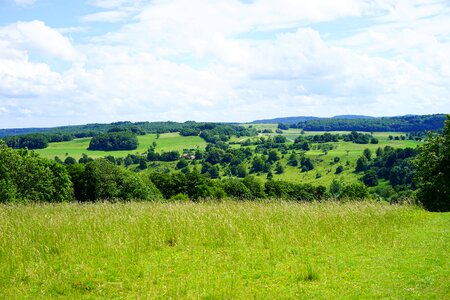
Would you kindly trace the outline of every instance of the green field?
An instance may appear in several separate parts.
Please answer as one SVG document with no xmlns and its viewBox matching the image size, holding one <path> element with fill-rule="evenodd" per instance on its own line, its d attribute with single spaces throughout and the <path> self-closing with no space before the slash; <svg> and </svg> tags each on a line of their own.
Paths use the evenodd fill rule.
<svg viewBox="0 0 450 300">
<path fill-rule="evenodd" d="M 379 140 L 379 144 L 358 144 L 341 141 L 333 144 L 335 149 L 331 150 L 326 154 L 319 150 L 311 150 L 306 152 L 306 156 L 312 159 L 314 163 L 315 169 L 304 173 L 298 168 L 287 166 L 288 155 L 281 159 L 281 163 L 285 166 L 285 172 L 279 175 L 275 174 L 273 178 L 294 182 L 300 182 L 318 184 L 329 186 L 333 179 L 337 178 L 347 183 L 356 182 L 361 175 L 354 173 L 356 162 L 366 148 L 370 149 L 375 157 L 375 150 L 380 147 L 390 146 L 396 148 L 407 148 L 405 147 L 415 148 L 423 142 L 408 140 L 390 140 L 389 136 L 400 136 L 406 134 L 399 132 L 375 132 L 371 134 Z M 292 144 L 293 140 L 300 135 L 302 129 L 290 129 L 288 130 L 283 130 L 283 134 L 288 140 L 288 144 Z M 265 137 L 278 135 L 275 131 L 277 124 L 254 124 L 252 125 L 259 130 L 270 129 L 275 133 L 269 134 L 260 134 Z M 344 166 L 344 170 L 340 175 L 335 175 L 335 170 L 340 165 Z M 308 131 L 303 135 L 319 135 L 326 132 Z M 250 137 L 236 137 L 231 140 L 237 142 L 242 141 Z M 348 131 L 330 132 L 336 134 L 346 134 L 351 133 Z M 334 164 L 334 157 L 340 157 L 340 162 Z M 260 174 L 258 177 L 265 180 L 266 174 Z M 254 136 L 249 139 L 256 139 Z M 320 174 L 319 179 L 317 174 Z"/>
<path fill-rule="evenodd" d="M 430 213 L 414 207 L 365 202 L 339 203 L 237 202 L 226 201 L 219 203 L 157 203 L 28 205 L 24 206 L 0 205 L 0 281 L 1 299 L 43 299 L 54 298 L 77 299 L 140 298 L 157 299 L 251 299 L 334 299 L 338 298 L 365 299 L 379 298 L 402 299 L 450 299 L 450 263 L 450 213 Z"/>
<path fill-rule="evenodd" d="M 124 157 L 130 154 L 144 154 L 152 143 L 156 142 L 157 146 L 156 151 L 164 151 L 190 149 L 203 148 L 206 146 L 206 142 L 198 136 L 194 137 L 194 136 L 185 137 L 181 136 L 177 133 L 166 133 L 161 135 L 157 140 L 156 134 L 149 134 L 142 136 L 138 136 L 139 146 L 136 150 L 128 151 L 96 151 L 86 150 L 89 146 L 90 138 L 77 139 L 67 142 L 50 143 L 47 148 L 35 150 L 39 154 L 44 157 L 53 158 L 56 156 L 64 160 L 65 157 L 70 156 L 79 159 L 83 153 L 93 158 L 102 157 L 110 155 L 117 157 Z"/>
</svg>

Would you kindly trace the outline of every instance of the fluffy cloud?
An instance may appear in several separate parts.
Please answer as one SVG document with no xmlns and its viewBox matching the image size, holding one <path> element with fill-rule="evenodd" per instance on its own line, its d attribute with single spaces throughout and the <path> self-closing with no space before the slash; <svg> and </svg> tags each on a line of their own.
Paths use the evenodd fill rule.
<svg viewBox="0 0 450 300">
<path fill-rule="evenodd" d="M 69 39 L 65 37 L 57 31 L 47 26 L 41 21 L 36 20 L 29 22 L 19 22 L 0 28 L 0 39 L 12 49 L 19 49 L 28 52 L 36 52 L 37 54 L 49 57 L 54 57 L 65 60 L 70 61 L 77 59 L 78 53 L 71 43 Z"/>
<path fill-rule="evenodd" d="M 396 1 L 390 0 L 361 1 L 357 0 L 330 1 L 258 0 L 245 3 L 236 0 L 215 2 L 203 0 L 185 1 L 180 0 L 136 1 L 125 0 L 109 1 L 98 0 L 91 3 L 104 11 L 81 17 L 86 22 L 126 21 L 119 29 L 100 36 L 90 36 L 75 45 L 61 33 L 39 21 L 14 23 L 0 29 L 0 104 L 2 119 L 6 115 L 26 116 L 42 125 L 66 124 L 68 119 L 75 123 L 104 122 L 119 120 L 171 120 L 248 121 L 253 119 L 289 115 L 306 115 L 365 114 L 382 115 L 445 112 L 450 110 L 447 96 L 450 92 L 450 24 L 448 20 L 449 6 L 443 2 L 431 0 Z M 343 19 L 371 20 L 344 35 L 332 28 Z M 53 59 L 66 61 L 70 64 L 64 71 L 51 69 Z M 316 24 L 328 24 L 327 34 L 316 28 Z"/>
</svg>

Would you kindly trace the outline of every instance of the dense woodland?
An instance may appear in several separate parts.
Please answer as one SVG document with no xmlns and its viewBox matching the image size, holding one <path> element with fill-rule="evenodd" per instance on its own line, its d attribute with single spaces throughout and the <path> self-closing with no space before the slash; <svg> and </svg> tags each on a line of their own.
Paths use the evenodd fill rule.
<svg viewBox="0 0 450 300">
<path fill-rule="evenodd" d="M 437 114 L 433 115 L 422 115 L 418 116 L 414 115 L 410 116 L 388 117 L 374 118 L 320 118 L 307 120 L 303 120 L 296 122 L 288 122 L 280 123 L 280 125 L 290 128 L 301 128 L 308 131 L 353 131 L 376 132 L 407 132 L 430 131 L 442 129 L 447 116 L 444 114 Z"/>
<path fill-rule="evenodd" d="M 449 210 L 448 186 L 444 183 L 449 182 L 450 118 L 442 134 L 431 135 L 420 149 L 395 149 L 389 146 L 380 147 L 373 153 L 368 148 L 362 152 L 353 172 L 359 175 L 359 183 L 344 183 L 337 178 L 328 186 L 274 180 L 274 174 L 282 174 L 287 166 L 280 163 L 282 157 L 286 157 L 288 166 L 303 172 L 308 172 L 315 169 L 315 161 L 304 154 L 312 148 L 326 153 L 335 147 L 333 143 L 344 142 L 363 144 L 377 144 L 378 140 L 368 133 L 331 134 L 299 135 L 294 142 L 288 143 L 284 135 L 256 136 L 257 129 L 227 124 L 209 124 L 191 123 L 178 132 L 183 136 L 199 136 L 208 143 L 205 149 L 186 149 L 182 152 L 174 151 L 158 152 L 152 144 L 144 155 L 130 154 L 124 158 L 117 158 L 111 155 L 95 160 L 84 154 L 78 161 L 68 155 L 63 162 L 57 157 L 53 160 L 42 158 L 30 150 L 51 141 L 68 138 L 66 133 L 40 133 L 5 138 L 5 142 L 0 141 L 0 202 L 47 201 L 45 202 L 116 200 L 180 200 L 219 199 L 227 197 L 246 200 L 268 198 L 278 198 L 306 201 L 330 199 L 383 199 L 393 202 L 415 198 L 431 210 Z M 95 133 L 88 148 L 94 150 L 128 150 L 137 148 L 137 135 L 147 132 L 128 123 L 114 125 L 105 132 Z M 247 137 L 238 147 L 231 147 L 229 141 L 232 136 Z M 335 174 L 342 174 L 343 168 L 339 157 L 334 157 Z M 427 178 L 433 178 L 442 185 L 437 187 Z M 431 193 L 436 200 L 438 205 L 427 197 Z M 172 168 L 161 163 L 172 162 Z M 397 135 L 391 139 L 401 139 Z"/>
</svg>

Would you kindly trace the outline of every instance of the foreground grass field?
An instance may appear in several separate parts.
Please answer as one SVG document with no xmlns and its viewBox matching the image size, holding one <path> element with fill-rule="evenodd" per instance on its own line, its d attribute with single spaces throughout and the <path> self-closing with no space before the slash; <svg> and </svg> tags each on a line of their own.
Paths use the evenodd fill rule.
<svg viewBox="0 0 450 300">
<path fill-rule="evenodd" d="M 304 204 L 281 202 L 238 202 L 226 201 L 221 203 L 159 203 L 31 205 L 21 206 L 0 206 L 0 289 L 2 298 L 13 299 L 58 297 L 71 299 L 80 298 L 204 298 L 208 299 L 237 298 L 295 299 L 326 298 L 355 298 L 448 299 L 450 295 L 450 225 L 450 214 L 429 213 L 417 208 L 365 202 L 355 203 L 324 203 Z"/>
</svg>

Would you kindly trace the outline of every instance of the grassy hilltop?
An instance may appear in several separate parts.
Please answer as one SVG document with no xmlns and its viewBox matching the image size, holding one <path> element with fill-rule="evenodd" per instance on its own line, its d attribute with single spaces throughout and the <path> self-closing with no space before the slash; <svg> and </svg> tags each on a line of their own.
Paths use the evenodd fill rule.
<svg viewBox="0 0 450 300">
<path fill-rule="evenodd" d="M 0 288 L 3 297 L 7 299 L 41 298 L 94 299 L 116 298 L 235 299 L 387 298 L 398 299 L 444 299 L 449 297 L 450 263 L 448 252 L 450 244 L 449 213 L 438 214 L 407 206 L 394 206 L 364 202 L 303 204 L 284 202 L 225 202 L 218 203 L 177 203 L 75 204 L 8 206 L 0 206 Z"/>
</svg>

